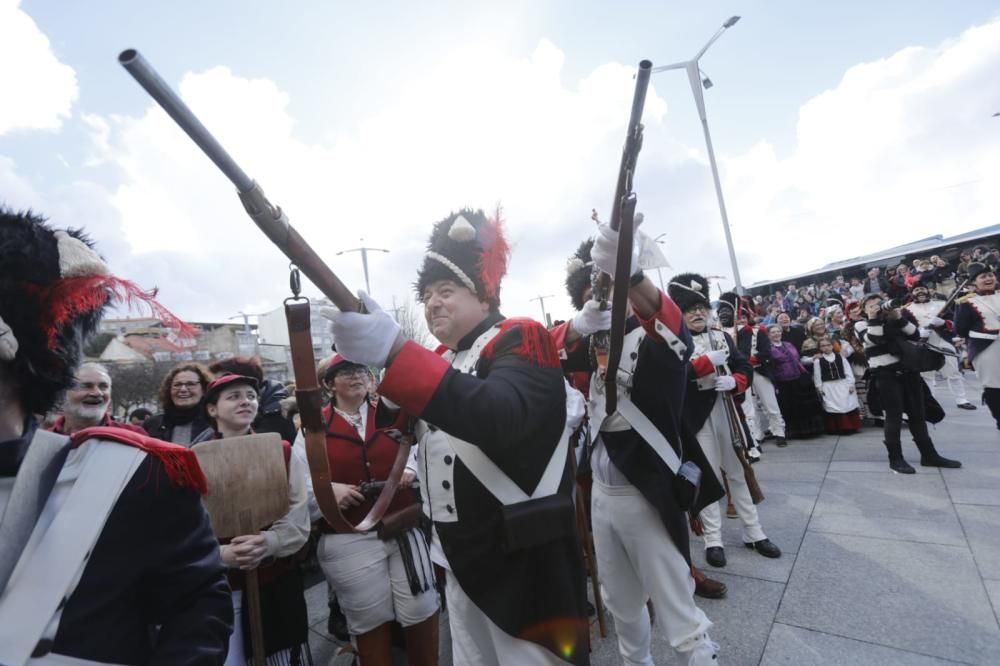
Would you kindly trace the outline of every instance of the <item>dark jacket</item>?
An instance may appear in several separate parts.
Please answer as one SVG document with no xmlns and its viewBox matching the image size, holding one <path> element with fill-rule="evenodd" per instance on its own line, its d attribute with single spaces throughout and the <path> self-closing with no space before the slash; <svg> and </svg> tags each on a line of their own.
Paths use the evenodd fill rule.
<svg viewBox="0 0 1000 666">
<path fill-rule="evenodd" d="M 37 649 L 39 656 L 51 652 L 82 659 L 121 664 L 163 665 L 223 665 L 233 622 L 232 603 L 216 539 L 197 491 L 174 486 L 161 462 L 151 454 L 143 460 L 120 495 L 86 563 L 80 580 L 65 604 L 54 642 L 42 641 Z"/>
<path fill-rule="evenodd" d="M 294 443 L 297 431 L 291 419 L 284 416 L 282 410 L 281 401 L 289 397 L 289 393 L 282 383 L 271 380 L 264 380 L 260 391 L 258 415 L 253 425 L 254 431 L 258 433 L 274 432 L 280 435 L 283 440 Z"/>
<path fill-rule="evenodd" d="M 197 409 L 182 412 L 175 410 L 168 410 L 150 417 L 143 425 L 143 429 L 151 436 L 164 441 L 171 442 L 175 425 L 182 425 L 186 423 L 191 423 L 191 442 L 205 430 L 212 427 L 203 409 L 200 405 Z M 190 447 L 190 442 L 185 445 Z"/>
<path fill-rule="evenodd" d="M 528 491 L 536 487 L 562 435 L 566 419 L 566 391 L 557 353 L 546 328 L 531 320 L 504 320 L 501 315 L 490 315 L 459 342 L 457 351 L 466 350 L 488 330 L 498 324 L 501 329 L 481 353 L 472 373 L 459 372 L 437 354 L 408 341 L 387 371 L 380 386 L 380 393 L 431 426 L 478 447 L 515 483 Z M 505 552 L 503 536 L 506 523 L 502 504 L 481 484 L 460 459 L 447 455 L 432 465 L 453 465 L 453 485 L 444 485 L 453 493 L 457 507 L 424 506 L 431 518 L 446 511 L 458 513 L 456 522 L 433 521 L 452 572 L 467 595 L 505 633 L 535 642 L 573 664 L 589 664 L 585 582 L 580 548 L 571 509 L 557 527 L 563 535 L 537 545 Z M 569 499 L 575 484 L 567 458 L 558 494 Z M 422 450 L 421 484 L 444 484 L 430 475 L 428 458 Z"/>
<path fill-rule="evenodd" d="M 688 364 L 687 389 L 684 400 L 684 408 L 683 419 L 694 434 L 701 430 L 709 416 L 718 398 L 718 392 L 714 390 L 699 390 L 697 383 L 699 378 L 716 373 L 707 356 L 701 356 L 691 360 Z M 729 335 L 721 331 L 713 330 L 711 335 L 724 338 L 729 351 L 728 366 L 737 384 L 735 391 L 736 395 L 740 395 L 752 384 L 753 370 L 747 358 L 737 349 Z"/>
<path fill-rule="evenodd" d="M 637 350 L 638 355 L 631 396 L 632 402 L 656 427 L 684 461 L 692 461 L 700 468 L 702 475 L 698 502 L 691 510 L 692 515 L 724 495 L 721 484 L 698 443 L 694 432 L 684 427 L 681 416 L 687 380 L 686 366 L 692 347 L 691 337 L 674 302 L 661 293 L 661 312 L 642 324 L 647 331 Z M 627 479 L 657 511 L 669 535 L 683 557 L 690 562 L 688 516 L 677 504 L 673 487 L 675 475 L 657 454 L 634 429 L 618 432 L 602 432 L 601 437 L 611 460 Z M 590 338 L 583 338 L 567 348 L 563 368 L 567 372 L 585 369 L 592 371 L 589 350 Z M 684 354 L 680 358 L 659 335 L 650 334 L 657 319 L 670 328 L 685 346 Z M 626 321 L 626 331 L 631 332 L 641 324 L 635 317 Z M 563 331 L 553 331 L 557 339 L 565 339 Z M 594 423 L 595 434 L 600 424 Z"/>
</svg>

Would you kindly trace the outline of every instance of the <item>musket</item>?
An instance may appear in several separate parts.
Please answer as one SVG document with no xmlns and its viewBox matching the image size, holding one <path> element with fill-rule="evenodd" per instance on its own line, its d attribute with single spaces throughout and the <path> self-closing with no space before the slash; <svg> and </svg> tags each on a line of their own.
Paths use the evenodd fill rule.
<svg viewBox="0 0 1000 666">
<path fill-rule="evenodd" d="M 642 146 L 643 128 L 641 121 L 653 63 L 648 60 L 641 60 L 635 78 L 635 87 L 609 223 L 610 229 L 619 232 L 616 272 L 618 276 L 611 294 L 611 276 L 596 269 L 592 277 L 592 298 L 601 304 L 601 309 L 606 310 L 611 296 L 612 322 L 610 331 L 595 333 L 591 338 L 592 349 L 598 369 L 605 383 L 607 415 L 613 414 L 617 408 L 617 375 L 625 332 L 629 283 L 628 268 L 630 264 L 634 237 L 634 218 L 636 203 L 636 196 L 632 188 L 637 159 Z M 606 358 L 606 365 L 600 362 Z"/>
<path fill-rule="evenodd" d="M 235 186 L 244 209 L 261 231 L 342 311 L 362 311 L 361 303 L 348 289 L 293 227 L 284 211 L 270 202 L 259 185 L 245 173 L 187 106 L 136 49 L 127 49 L 119 54 L 118 61 L 211 160 Z M 293 271 L 293 298 L 285 302 L 293 364 L 296 381 L 296 396 L 306 441 L 306 451 L 317 502 L 326 520 L 339 532 L 366 532 L 376 527 L 395 495 L 413 439 L 410 432 L 400 439 L 400 446 L 386 485 L 366 517 L 357 525 L 352 525 L 343 515 L 333 493 L 325 439 L 325 426 L 321 415 L 322 393 L 318 385 L 310 331 L 309 300 L 298 297 L 297 274 Z"/>
<path fill-rule="evenodd" d="M 287 216 L 283 210 L 269 201 L 258 183 L 248 176 L 187 106 L 137 50 L 128 48 L 119 54 L 118 61 L 234 185 L 246 212 L 263 233 L 342 311 L 361 311 L 360 302 L 322 260 L 319 256 L 290 224 Z"/>
<path fill-rule="evenodd" d="M 743 469 L 748 489 L 754 504 L 758 504 L 764 500 L 764 496 L 746 454 L 747 446 L 746 433 L 743 427 L 743 423 L 733 397 L 729 392 L 719 392 L 725 411 L 730 432 L 730 442 Z M 716 344 L 716 337 L 709 326 L 708 331 L 711 349 L 715 350 L 723 347 Z M 725 376 L 730 374 L 726 366 L 716 366 L 716 376 Z M 723 334 L 722 344 L 728 348 Z"/>
</svg>

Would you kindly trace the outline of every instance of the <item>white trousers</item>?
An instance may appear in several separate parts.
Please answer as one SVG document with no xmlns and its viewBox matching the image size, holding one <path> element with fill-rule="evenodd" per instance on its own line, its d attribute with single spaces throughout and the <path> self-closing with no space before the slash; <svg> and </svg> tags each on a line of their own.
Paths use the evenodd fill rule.
<svg viewBox="0 0 1000 666">
<path fill-rule="evenodd" d="M 600 570 L 605 605 L 614 617 L 620 655 L 626 665 L 654 666 L 650 646 L 651 624 L 646 605 L 647 599 L 652 599 L 658 622 L 671 645 L 680 652 L 688 653 L 690 664 L 696 643 L 708 640 L 707 631 L 712 623 L 694 601 L 693 595 L 695 586 L 688 564 L 671 539 L 657 512 L 634 486 L 607 486 L 595 480 L 592 491 L 592 520 L 595 551 Z"/>
<path fill-rule="evenodd" d="M 425 539 L 420 530 L 412 529 L 407 534 L 413 554 L 413 564 L 420 578 L 430 584 L 428 590 L 415 594 L 411 591 L 402 554 L 396 540 L 381 541 L 375 533 L 361 534 L 326 534 L 320 539 L 317 555 L 319 564 L 337 596 L 341 608 L 346 618 L 349 632 L 355 636 L 366 633 L 385 623 L 396 620 L 404 627 L 415 625 L 433 615 L 439 608 L 438 594 L 434 584 L 434 576 Z"/>
<path fill-rule="evenodd" d="M 945 356 L 945 363 L 939 371 L 942 376 L 946 379 L 950 390 L 957 404 L 961 404 L 968 403 L 964 381 L 958 365 L 958 361 L 957 357 L 949 356 Z M 935 371 L 921 373 L 929 386 L 933 389 L 935 384 Z"/>
<path fill-rule="evenodd" d="M 732 446 L 728 419 L 720 396 L 719 395 L 709 417 L 697 435 L 697 439 L 706 457 L 721 481 L 722 477 L 721 471 L 726 473 L 731 498 L 742 524 L 742 536 L 744 543 L 756 542 L 766 538 L 761 526 L 757 510 L 753 502 L 747 485 L 743 468 Z M 721 531 L 721 513 L 719 503 L 714 503 L 701 510 L 700 516 L 704 529 L 703 537 L 705 548 L 723 546 Z"/>
<path fill-rule="evenodd" d="M 785 424 L 778 403 L 774 386 L 769 378 L 759 373 L 754 372 L 751 392 L 757 403 L 757 417 L 759 425 L 767 424 L 767 428 L 776 437 L 785 437 Z M 760 436 L 763 437 L 763 428 Z"/>
<path fill-rule="evenodd" d="M 514 637 L 500 629 L 466 594 L 452 572 L 447 569 L 446 582 L 446 594 L 449 624 L 452 642 L 452 663 L 467 666 L 563 666 L 567 663 L 557 657 L 551 652 L 535 643 Z"/>
</svg>

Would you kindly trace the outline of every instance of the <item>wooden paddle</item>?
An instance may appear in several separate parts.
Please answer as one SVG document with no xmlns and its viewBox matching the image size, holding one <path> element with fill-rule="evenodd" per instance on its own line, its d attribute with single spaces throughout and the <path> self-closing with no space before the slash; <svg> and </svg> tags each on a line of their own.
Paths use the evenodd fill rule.
<svg viewBox="0 0 1000 666">
<path fill-rule="evenodd" d="M 208 483 L 208 494 L 202 499 L 211 519 L 216 536 L 221 540 L 256 533 L 287 514 L 289 507 L 289 491 L 286 466 L 280 437 L 272 432 L 239 437 L 210 440 L 193 446 Z M 258 579 L 258 573 L 255 569 L 246 571 L 244 590 L 247 601 L 254 665 L 261 666 L 265 664 L 264 641 Z"/>
</svg>

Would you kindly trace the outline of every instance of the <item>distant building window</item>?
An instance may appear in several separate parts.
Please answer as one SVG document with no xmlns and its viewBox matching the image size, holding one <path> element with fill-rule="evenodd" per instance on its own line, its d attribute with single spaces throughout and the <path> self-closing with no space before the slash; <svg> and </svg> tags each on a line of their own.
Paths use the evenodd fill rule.
<svg viewBox="0 0 1000 666">
<path fill-rule="evenodd" d="M 211 352 L 204 350 L 194 351 L 194 359 L 198 361 L 207 361 L 211 359 Z"/>
</svg>

